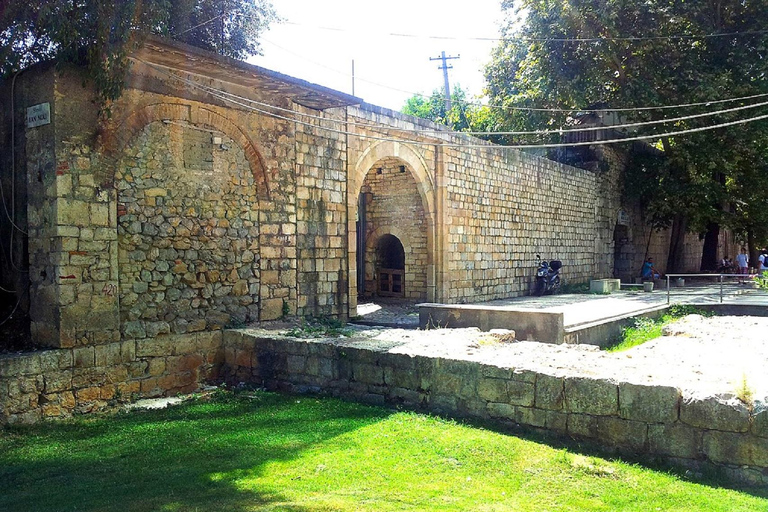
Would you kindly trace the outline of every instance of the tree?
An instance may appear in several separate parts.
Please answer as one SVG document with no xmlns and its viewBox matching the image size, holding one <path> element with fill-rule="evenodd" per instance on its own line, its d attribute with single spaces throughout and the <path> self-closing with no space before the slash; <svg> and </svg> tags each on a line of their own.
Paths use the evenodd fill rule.
<svg viewBox="0 0 768 512">
<path fill-rule="evenodd" d="M 128 62 L 127 56 L 150 33 L 168 36 L 196 46 L 235 58 L 241 58 L 259 51 L 257 39 L 261 31 L 276 17 L 268 0 L 117 0 L 113 1 L 91 0 L 29 0 L 3 2 L 0 13 L 0 77 L 6 77 L 35 62 L 53 59 L 85 65 L 103 103 L 115 99 L 120 95 Z"/>
<path fill-rule="evenodd" d="M 446 112 L 445 103 L 445 95 L 443 91 L 436 88 L 429 97 L 417 94 L 408 99 L 401 110 L 402 113 L 425 119 L 448 126 L 455 131 L 466 131 L 489 132 L 495 130 L 495 119 L 489 107 L 467 101 L 467 92 L 457 84 L 451 94 L 451 110 Z M 481 138 L 490 139 L 486 135 Z"/>
<path fill-rule="evenodd" d="M 631 108 L 643 106 L 695 103 L 728 97 L 741 97 L 768 92 L 768 59 L 764 57 L 768 41 L 768 4 L 763 0 L 719 0 L 692 2 L 617 0 L 507 0 L 502 3 L 508 15 L 504 41 L 494 50 L 493 60 L 486 72 L 491 103 L 506 106 L 564 109 L 560 112 L 508 110 L 501 116 L 509 129 L 567 126 L 572 111 L 600 104 L 601 108 Z M 651 167 L 636 156 L 627 176 L 629 183 L 644 183 L 626 189 L 645 205 L 655 225 L 672 227 L 673 234 L 683 235 L 687 229 L 702 233 L 706 240 L 701 266 L 714 265 L 717 235 L 721 224 L 748 231 L 758 221 L 742 217 L 747 209 L 730 207 L 768 198 L 768 183 L 755 183 L 748 196 L 737 184 L 765 162 L 766 154 L 753 150 L 756 141 L 765 142 L 766 127 L 756 123 L 747 126 L 674 137 L 659 136 L 658 146 L 666 156 Z M 634 110 L 623 114 L 623 121 L 644 121 L 711 111 L 715 107 L 700 107 L 695 109 L 665 110 Z M 664 130 L 697 128 L 736 118 L 723 115 L 715 119 L 691 119 L 664 126 Z M 679 237 L 673 236 L 667 270 L 674 271 L 680 262 Z M 747 152 L 752 158 L 741 158 Z"/>
</svg>

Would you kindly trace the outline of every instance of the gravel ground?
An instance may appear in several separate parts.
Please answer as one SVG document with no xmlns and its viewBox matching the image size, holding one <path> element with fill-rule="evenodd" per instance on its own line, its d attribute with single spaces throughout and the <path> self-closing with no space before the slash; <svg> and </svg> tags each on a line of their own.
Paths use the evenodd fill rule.
<svg viewBox="0 0 768 512">
<path fill-rule="evenodd" d="M 664 336 L 623 352 L 609 353 L 588 345 L 557 345 L 523 341 L 512 341 L 501 334 L 493 335 L 474 328 L 419 331 L 396 329 L 364 329 L 344 344 L 375 348 L 399 353 L 470 360 L 521 369 L 540 371 L 559 376 L 589 376 L 643 384 L 669 385 L 681 389 L 686 396 L 733 395 L 745 380 L 757 400 L 768 398 L 768 318 L 727 316 L 706 318 L 698 315 L 690 315 L 666 327 Z"/>
</svg>

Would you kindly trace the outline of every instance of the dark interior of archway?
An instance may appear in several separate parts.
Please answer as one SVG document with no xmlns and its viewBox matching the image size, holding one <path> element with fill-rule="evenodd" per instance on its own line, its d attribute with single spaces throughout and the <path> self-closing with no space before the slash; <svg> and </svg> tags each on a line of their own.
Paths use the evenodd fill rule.
<svg viewBox="0 0 768 512">
<path fill-rule="evenodd" d="M 403 245 L 397 237 L 387 234 L 380 238 L 377 245 L 377 249 L 379 262 L 378 263 L 380 268 L 397 269 L 404 270 L 405 255 Z"/>
</svg>

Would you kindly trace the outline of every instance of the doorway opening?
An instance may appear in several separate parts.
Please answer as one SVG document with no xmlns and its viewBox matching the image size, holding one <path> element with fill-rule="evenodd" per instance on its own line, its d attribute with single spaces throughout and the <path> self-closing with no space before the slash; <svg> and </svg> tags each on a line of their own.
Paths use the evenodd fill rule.
<svg viewBox="0 0 768 512">
<path fill-rule="evenodd" d="M 403 245 L 398 238 L 390 234 L 386 234 L 379 239 L 377 245 L 377 295 L 384 297 L 405 297 L 405 253 Z"/>
</svg>

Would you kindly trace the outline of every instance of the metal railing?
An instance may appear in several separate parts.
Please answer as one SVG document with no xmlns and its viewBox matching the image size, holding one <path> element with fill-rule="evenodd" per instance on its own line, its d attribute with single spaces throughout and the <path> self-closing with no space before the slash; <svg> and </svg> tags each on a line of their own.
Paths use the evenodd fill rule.
<svg viewBox="0 0 768 512">
<path fill-rule="evenodd" d="M 719 297 L 720 303 L 723 303 L 724 291 L 724 277 L 741 279 L 744 280 L 751 280 L 755 278 L 755 274 L 710 274 L 666 274 L 667 298 L 667 304 L 670 304 L 671 300 L 671 278 L 697 278 L 701 277 L 708 278 L 717 278 L 719 283 Z"/>
</svg>

